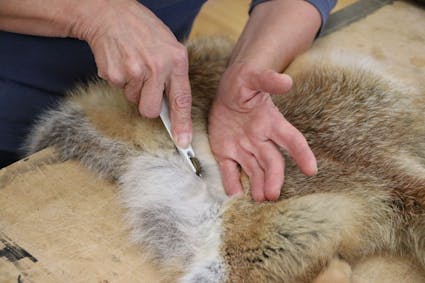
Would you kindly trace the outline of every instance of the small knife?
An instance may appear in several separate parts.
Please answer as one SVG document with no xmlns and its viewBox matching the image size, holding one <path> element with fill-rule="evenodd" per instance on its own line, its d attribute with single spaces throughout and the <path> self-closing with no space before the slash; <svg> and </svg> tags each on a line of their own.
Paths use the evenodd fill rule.
<svg viewBox="0 0 425 283">
<path fill-rule="evenodd" d="M 162 107 L 160 115 L 160 117 L 167 131 L 179 153 L 180 153 L 189 165 L 191 169 L 195 172 L 196 175 L 201 176 L 201 168 L 199 160 L 196 157 L 191 145 L 190 145 L 186 148 L 182 148 L 177 145 L 172 135 L 171 127 L 171 123 L 169 113 L 168 104 L 165 95 L 162 100 Z"/>
</svg>

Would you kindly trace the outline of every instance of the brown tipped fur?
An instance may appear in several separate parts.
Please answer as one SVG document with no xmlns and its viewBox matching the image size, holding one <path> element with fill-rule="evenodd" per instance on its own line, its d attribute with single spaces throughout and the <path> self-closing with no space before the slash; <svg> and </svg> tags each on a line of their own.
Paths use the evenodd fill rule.
<svg viewBox="0 0 425 283">
<path fill-rule="evenodd" d="M 425 235 L 424 215 L 425 195 L 425 92 L 401 87 L 385 79 L 381 74 L 370 71 L 361 66 L 349 66 L 322 60 L 308 58 L 294 64 L 291 69 L 295 84 L 290 94 L 275 97 L 275 102 L 287 119 L 305 135 L 317 158 L 319 167 L 319 175 L 308 178 L 300 174 L 292 161 L 287 157 L 286 179 L 279 202 L 259 205 L 242 200 L 236 200 L 224 216 L 226 231 L 224 253 L 231 264 L 231 282 L 310 282 L 333 257 L 338 255 L 351 262 L 374 253 L 388 252 L 400 255 L 411 253 L 424 268 L 425 241 L 421 240 Z M 255 219 L 247 223 L 244 219 Z"/>
<path fill-rule="evenodd" d="M 364 67 L 331 62 L 332 58 L 317 59 L 307 55 L 295 62 L 289 70 L 295 85 L 289 94 L 274 97 L 276 104 L 287 119 L 305 135 L 318 161 L 319 173 L 313 177 L 304 177 L 286 155 L 286 178 L 279 202 L 255 203 L 250 199 L 246 176 L 243 180 L 248 196 L 231 200 L 224 211 L 221 253 L 225 260 L 229 282 L 310 282 L 337 257 L 352 262 L 376 253 L 387 253 L 412 256 L 425 269 L 425 91 L 405 88 L 393 82 L 384 75 Z M 126 102 L 124 96 L 101 81 L 86 89 L 80 88 L 70 102 L 80 105 L 87 121 L 104 136 L 127 146 L 130 153 L 135 150 L 155 154 L 159 152 L 173 152 L 174 148 L 158 120 L 139 119 L 136 107 Z M 208 111 L 232 47 L 226 40 L 199 40 L 189 44 L 190 74 L 193 96 L 193 114 L 195 135 L 206 132 Z M 100 96 L 81 95 L 98 91 Z"/>
</svg>

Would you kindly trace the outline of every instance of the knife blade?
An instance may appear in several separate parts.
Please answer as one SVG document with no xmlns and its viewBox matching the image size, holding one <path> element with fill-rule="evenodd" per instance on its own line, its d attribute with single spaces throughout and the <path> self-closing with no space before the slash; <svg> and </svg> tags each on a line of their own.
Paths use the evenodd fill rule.
<svg viewBox="0 0 425 283">
<path fill-rule="evenodd" d="M 160 115 L 161 120 L 165 127 L 175 146 L 180 154 L 183 158 L 189 165 L 193 172 L 194 171 L 196 175 L 201 176 L 201 168 L 199 160 L 197 159 L 194 151 L 191 145 L 190 144 L 187 148 L 183 148 L 177 145 L 173 137 L 171 127 L 171 122 L 169 114 L 169 108 L 166 99 L 165 95 L 162 101 L 162 107 Z"/>
</svg>

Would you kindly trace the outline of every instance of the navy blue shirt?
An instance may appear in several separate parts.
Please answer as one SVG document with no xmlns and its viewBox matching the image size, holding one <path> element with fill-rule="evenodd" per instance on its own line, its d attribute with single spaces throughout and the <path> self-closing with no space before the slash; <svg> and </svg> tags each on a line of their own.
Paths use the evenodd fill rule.
<svg viewBox="0 0 425 283">
<path fill-rule="evenodd" d="M 77 83 L 89 80 L 97 74 L 94 58 L 87 43 L 76 39 L 33 36 L 0 31 L 0 151 L 16 152 L 21 145 L 31 125 L 42 111 L 56 104 L 63 94 Z M 205 0 L 141 0 L 140 2 L 154 12 L 173 32 L 179 41 L 185 39 L 188 35 L 194 20 Z M 336 0 L 308 0 L 318 8 L 322 16 L 322 27 L 331 9 L 335 4 Z M 256 5 L 266 0 L 253 0 L 251 8 Z"/>
<path fill-rule="evenodd" d="M 65 91 L 71 88 L 77 83 L 89 80 L 97 74 L 97 70 L 93 56 L 87 43 L 76 39 L 33 36 L 0 31 L 0 151 L 11 151 L 16 152 L 21 145 L 31 125 L 42 111 L 56 104 Z M 194 20 L 205 0 L 144 0 L 139 1 L 157 15 L 173 32 L 178 40 L 183 40 L 189 33 Z"/>
</svg>

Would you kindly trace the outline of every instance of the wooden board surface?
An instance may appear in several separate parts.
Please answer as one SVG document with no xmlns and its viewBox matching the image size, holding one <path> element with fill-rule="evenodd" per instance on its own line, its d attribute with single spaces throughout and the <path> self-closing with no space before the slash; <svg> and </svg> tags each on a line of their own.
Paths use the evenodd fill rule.
<svg viewBox="0 0 425 283">
<path fill-rule="evenodd" d="M 129 243 L 127 229 L 123 219 L 123 210 L 120 206 L 116 187 L 108 182 L 98 179 L 75 161 L 58 162 L 50 148 L 1 170 L 0 171 L 0 283 L 7 282 L 158 282 L 159 275 L 151 264 L 144 262 L 140 248 Z M 425 12 L 417 7 L 401 2 L 396 2 L 379 10 L 372 15 L 338 32 L 329 35 L 317 41 L 312 50 L 325 51 L 334 48 L 343 52 L 350 50 L 360 54 L 366 54 L 384 63 L 387 70 L 406 82 L 416 83 L 425 77 Z M 417 267 L 402 259 L 374 257 L 357 265 L 353 278 L 355 283 L 406 283 L 425 282 L 425 278 Z"/>
<path fill-rule="evenodd" d="M 77 161 L 57 162 L 51 149 L 47 149 L 0 171 L 0 252 L 0 278 L 0 282 L 16 282 L 19 276 L 27 282 L 156 282 L 157 275 L 148 263 L 143 263 L 140 249 L 129 243 L 127 230 L 123 220 L 123 213 L 116 195 L 116 187 L 110 183 L 100 179 L 86 170 Z M 8 260 L 7 256 L 18 250 L 23 258 Z"/>
</svg>

